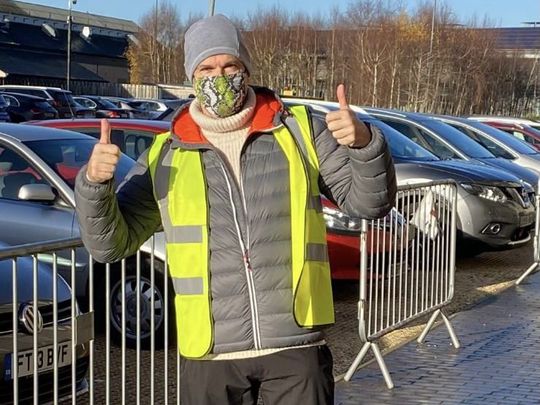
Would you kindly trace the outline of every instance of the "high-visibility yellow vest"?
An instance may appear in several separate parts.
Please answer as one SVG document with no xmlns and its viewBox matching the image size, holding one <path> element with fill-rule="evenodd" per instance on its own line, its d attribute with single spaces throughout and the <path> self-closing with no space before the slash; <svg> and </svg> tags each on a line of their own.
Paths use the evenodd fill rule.
<svg viewBox="0 0 540 405">
<path fill-rule="evenodd" d="M 186 358 L 200 358 L 209 353 L 213 345 L 213 326 L 212 322 L 208 234 L 209 218 L 206 181 L 202 161 L 202 154 L 199 150 L 170 149 L 168 153 L 162 153 L 163 147 L 170 137 L 170 132 L 157 136 L 149 151 L 148 158 L 155 196 L 158 203 L 167 240 L 166 249 L 169 272 L 174 285 L 177 332 L 180 353 Z M 334 314 L 330 272 L 327 252 L 325 223 L 322 213 L 318 183 L 319 163 L 311 135 L 308 115 L 305 107 L 292 107 L 291 110 L 302 133 L 294 137 L 284 125 L 272 131 L 289 164 L 291 220 L 292 282 L 294 316 L 298 325 L 305 328 L 334 323 Z"/>
</svg>

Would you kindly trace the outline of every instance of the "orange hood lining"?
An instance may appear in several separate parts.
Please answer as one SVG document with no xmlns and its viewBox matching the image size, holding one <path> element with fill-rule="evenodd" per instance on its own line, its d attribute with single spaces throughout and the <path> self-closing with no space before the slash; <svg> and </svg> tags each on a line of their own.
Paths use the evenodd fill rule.
<svg viewBox="0 0 540 405">
<path fill-rule="evenodd" d="M 274 121 L 277 114 L 283 110 L 283 106 L 276 96 L 269 91 L 263 91 L 256 94 L 256 102 L 254 114 L 248 136 L 258 132 L 264 132 L 276 126 Z M 180 141 L 191 144 L 207 144 L 209 143 L 202 133 L 199 126 L 194 121 L 189 113 L 189 108 L 187 105 L 178 115 L 172 124 L 172 131 L 178 137 Z"/>
</svg>

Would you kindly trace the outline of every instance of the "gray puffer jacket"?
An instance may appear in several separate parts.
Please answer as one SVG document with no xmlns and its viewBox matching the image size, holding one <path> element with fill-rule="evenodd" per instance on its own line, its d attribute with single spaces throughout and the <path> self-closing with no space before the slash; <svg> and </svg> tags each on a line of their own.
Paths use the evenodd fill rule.
<svg viewBox="0 0 540 405">
<path fill-rule="evenodd" d="M 287 113 L 280 101 L 269 90 L 257 89 L 257 106 L 251 132 L 241 154 L 241 186 L 218 151 L 206 141 L 191 118 L 187 106 L 179 112 L 172 124 L 171 139 L 164 147 L 202 150 L 209 205 L 210 277 L 214 334 L 213 354 L 244 350 L 285 347 L 311 343 L 323 339 L 320 328 L 301 328 L 295 322 L 292 309 L 291 244 L 288 162 L 271 131 L 286 122 L 292 132 L 296 130 L 285 117 Z M 115 262 L 134 253 L 160 226 L 161 220 L 149 172 L 147 155 L 143 154 L 115 195 L 112 183 L 94 185 L 86 179 L 84 167 L 78 175 L 75 190 L 76 204 L 83 241 L 96 260 L 103 262 Z M 355 217 L 372 218 L 384 216 L 392 206 L 396 190 L 394 166 L 383 136 L 375 127 L 371 127 L 372 140 L 366 147 L 357 149 L 338 145 L 322 120 L 311 117 L 312 131 L 320 164 L 319 186 L 322 193 L 348 214 Z M 249 275 L 245 269 L 240 237 L 248 250 L 252 271 Z M 241 192 L 243 188 L 245 208 Z"/>
</svg>

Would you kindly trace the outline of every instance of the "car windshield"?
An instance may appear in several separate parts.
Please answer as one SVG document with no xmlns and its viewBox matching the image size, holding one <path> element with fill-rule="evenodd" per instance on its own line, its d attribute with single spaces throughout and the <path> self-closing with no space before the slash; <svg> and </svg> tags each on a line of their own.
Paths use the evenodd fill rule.
<svg viewBox="0 0 540 405">
<path fill-rule="evenodd" d="M 365 119 L 365 116 L 359 116 L 359 119 L 375 125 L 380 128 L 390 148 L 391 154 L 395 159 L 422 161 L 435 161 L 440 160 L 438 157 L 405 136 L 395 129 L 381 121 Z"/>
<path fill-rule="evenodd" d="M 39 156 L 73 189 L 76 176 L 82 166 L 86 164 L 97 141 L 93 139 L 55 139 L 53 140 L 41 140 L 24 142 L 28 147 Z M 135 161 L 123 154 L 122 154 L 119 161 L 115 175 L 115 181 L 117 185 L 121 182 L 131 168 L 135 165 Z"/>
<path fill-rule="evenodd" d="M 505 144 L 515 151 L 521 154 L 532 155 L 536 155 L 540 153 L 536 150 L 527 143 L 503 131 L 483 123 L 470 120 L 471 122 L 467 122 L 468 125 L 479 130 L 484 133 L 489 135 Z"/>
<path fill-rule="evenodd" d="M 445 140 L 447 142 L 466 155 L 471 158 L 480 159 L 487 159 L 496 157 L 491 152 L 458 130 L 446 124 L 434 119 L 424 119 L 421 123 Z"/>
</svg>

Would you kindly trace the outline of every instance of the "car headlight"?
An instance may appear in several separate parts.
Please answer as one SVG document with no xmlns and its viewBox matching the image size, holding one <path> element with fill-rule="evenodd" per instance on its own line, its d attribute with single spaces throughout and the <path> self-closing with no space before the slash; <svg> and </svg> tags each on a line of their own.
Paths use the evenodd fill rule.
<svg viewBox="0 0 540 405">
<path fill-rule="evenodd" d="M 361 221 L 353 219 L 339 210 L 325 206 L 323 209 L 323 214 L 327 227 L 332 230 L 354 232 L 359 232 L 361 228 Z"/>
<path fill-rule="evenodd" d="M 502 203 L 506 201 L 507 197 L 501 189 L 495 186 L 490 186 L 472 183 L 462 183 L 461 186 L 468 192 L 479 197 L 493 201 Z"/>
</svg>

